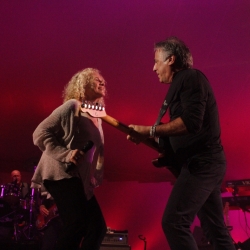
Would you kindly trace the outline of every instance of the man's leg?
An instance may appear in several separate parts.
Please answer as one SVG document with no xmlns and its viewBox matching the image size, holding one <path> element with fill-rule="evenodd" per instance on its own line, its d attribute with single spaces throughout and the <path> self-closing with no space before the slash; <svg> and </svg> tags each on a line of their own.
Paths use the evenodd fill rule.
<svg viewBox="0 0 250 250">
<path fill-rule="evenodd" d="M 220 189 L 220 185 L 209 197 L 198 213 L 198 216 L 201 222 L 201 226 L 207 238 L 215 249 L 220 250 L 235 250 L 232 239 L 226 226 L 224 221 L 222 201 Z"/>
<path fill-rule="evenodd" d="M 163 230 L 170 246 L 172 250 L 193 250 L 198 249 L 194 238 L 190 230 L 190 227 L 196 215 L 215 188 L 222 179 L 225 171 L 225 166 L 218 166 L 218 164 L 211 163 L 203 159 L 196 159 L 187 166 L 184 166 L 174 186 L 170 196 L 163 216 L 162 223 Z"/>
</svg>

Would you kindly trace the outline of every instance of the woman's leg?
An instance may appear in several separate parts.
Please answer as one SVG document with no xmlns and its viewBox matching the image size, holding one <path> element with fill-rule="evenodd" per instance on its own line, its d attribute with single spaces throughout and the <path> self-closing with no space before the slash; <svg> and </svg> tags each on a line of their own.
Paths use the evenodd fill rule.
<svg viewBox="0 0 250 250">
<path fill-rule="evenodd" d="M 85 196 L 81 180 L 78 178 L 71 178 L 57 181 L 53 181 L 45 180 L 44 185 L 52 196 L 53 197 L 58 208 L 59 215 L 62 220 L 63 224 L 62 231 L 58 239 L 57 245 L 57 249 L 64 250 L 71 250 L 78 249 L 82 238 L 87 232 L 87 221 L 86 217 L 87 213 L 87 200 Z"/>
</svg>

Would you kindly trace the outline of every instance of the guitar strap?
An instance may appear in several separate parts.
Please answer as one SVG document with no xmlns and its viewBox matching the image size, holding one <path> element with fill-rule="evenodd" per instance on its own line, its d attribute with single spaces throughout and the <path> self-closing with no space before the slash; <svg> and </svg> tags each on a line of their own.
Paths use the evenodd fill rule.
<svg viewBox="0 0 250 250">
<path fill-rule="evenodd" d="M 159 125 L 162 118 L 165 114 L 169 106 L 169 105 L 173 99 L 175 94 L 177 90 L 177 85 L 176 81 L 174 84 L 173 81 L 170 85 L 169 89 L 166 95 L 162 105 L 159 112 L 158 117 L 154 125 Z M 159 137 L 158 140 L 158 144 L 160 149 L 168 148 L 170 147 L 170 143 L 168 138 L 163 138 Z"/>
<path fill-rule="evenodd" d="M 164 153 L 165 157 L 161 158 L 158 158 L 158 163 L 160 164 L 157 166 L 164 166 L 168 168 L 176 178 L 177 178 L 180 172 L 181 167 L 176 157 L 169 140 L 169 137 L 159 137 L 158 139 L 158 143 L 159 147 Z M 178 86 L 177 82 L 174 83 L 172 82 L 166 95 L 163 103 L 159 112 L 158 118 L 157 119 L 155 123 L 155 125 L 159 125 L 162 118 L 165 114 L 168 108 L 170 103 L 171 103 L 177 90 L 177 86 Z"/>
<path fill-rule="evenodd" d="M 157 119 L 154 125 L 159 125 L 160 122 L 162 118 L 165 114 L 169 106 L 169 105 L 171 102 L 172 101 L 177 89 L 177 83 L 171 83 L 168 91 L 166 95 L 163 103 L 159 112 L 158 118 Z"/>
</svg>

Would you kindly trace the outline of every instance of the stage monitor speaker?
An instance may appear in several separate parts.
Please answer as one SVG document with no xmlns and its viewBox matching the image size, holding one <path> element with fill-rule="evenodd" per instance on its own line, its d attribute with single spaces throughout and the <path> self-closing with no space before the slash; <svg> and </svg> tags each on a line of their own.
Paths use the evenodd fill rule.
<svg viewBox="0 0 250 250">
<path fill-rule="evenodd" d="M 102 244 L 100 248 L 100 250 L 131 250 L 131 247 L 127 245 L 112 245 Z"/>
<path fill-rule="evenodd" d="M 239 242 L 236 244 L 237 248 L 236 249 L 246 250 L 250 250 L 250 238 L 248 239 L 242 243 L 240 242 Z"/>
<path fill-rule="evenodd" d="M 108 244 L 109 245 L 128 245 L 128 235 L 127 231 L 121 232 L 123 231 L 119 231 L 122 233 L 115 233 L 117 232 L 111 233 L 106 233 L 106 234 L 102 242 L 102 245 Z"/>
</svg>

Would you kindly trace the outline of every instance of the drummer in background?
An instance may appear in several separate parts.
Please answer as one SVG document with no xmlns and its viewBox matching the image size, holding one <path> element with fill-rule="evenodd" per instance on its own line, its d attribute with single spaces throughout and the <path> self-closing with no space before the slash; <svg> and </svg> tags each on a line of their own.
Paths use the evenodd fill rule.
<svg viewBox="0 0 250 250">
<path fill-rule="evenodd" d="M 17 228 L 18 230 L 24 226 L 25 226 L 29 218 L 29 211 L 27 208 L 26 199 L 30 198 L 29 197 L 30 191 L 29 185 L 25 182 L 23 182 L 21 174 L 19 170 L 13 170 L 10 174 L 10 182 L 9 182 L 2 186 L 3 190 L 1 194 L 1 197 L 4 201 L 3 205 L 6 210 L 2 215 L 4 219 L 1 222 L 3 223 L 0 229 L 0 239 L 10 239 L 14 237 L 13 226 L 14 222 L 14 227 L 18 226 Z M 13 211 L 16 211 L 16 215 L 15 212 L 13 218 Z M 15 220 L 15 216 L 17 216 L 17 221 Z M 19 237 L 18 233 L 15 237 Z"/>
<path fill-rule="evenodd" d="M 11 183 L 9 183 L 9 188 L 8 192 L 9 194 L 11 193 L 19 198 L 19 201 L 16 205 L 15 203 L 16 207 L 22 208 L 19 210 L 19 214 L 22 215 L 19 221 L 18 222 L 18 226 L 21 227 L 28 223 L 29 218 L 30 200 L 30 188 L 27 182 L 23 182 L 21 172 L 18 170 L 13 170 L 11 173 Z"/>
<path fill-rule="evenodd" d="M 29 193 L 29 187 L 27 183 L 26 182 L 22 182 L 22 178 L 21 174 L 19 170 L 13 170 L 11 173 L 11 180 L 10 187 L 13 187 L 14 190 L 11 190 L 14 194 L 18 195 L 20 199 L 25 199 Z M 9 190 L 8 190 L 9 193 L 11 191 Z"/>
</svg>

